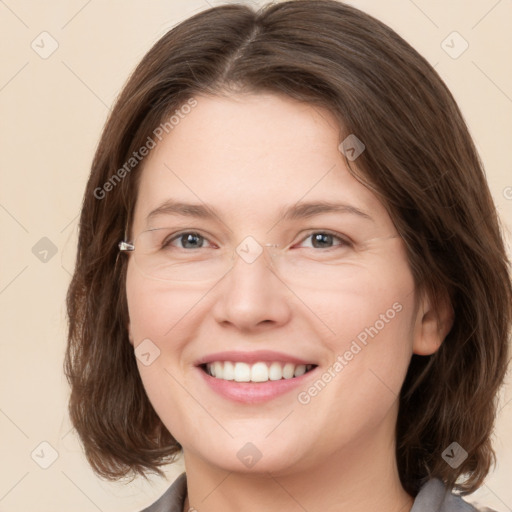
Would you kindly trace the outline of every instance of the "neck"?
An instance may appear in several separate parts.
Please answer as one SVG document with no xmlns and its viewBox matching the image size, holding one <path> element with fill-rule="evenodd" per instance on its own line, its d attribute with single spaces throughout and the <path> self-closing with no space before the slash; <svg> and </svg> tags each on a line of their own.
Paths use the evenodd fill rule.
<svg viewBox="0 0 512 512">
<path fill-rule="evenodd" d="M 360 439 L 351 446 L 339 450 L 304 470 L 285 474 L 259 473 L 240 473 L 223 470 L 196 456 L 184 451 L 184 455 L 187 478 L 188 495 L 184 511 L 233 512 L 241 510 L 245 512 L 267 511 L 292 512 L 303 510 L 311 512 L 337 512 L 341 511 L 360 512 L 371 510 L 383 512 L 410 512 L 414 499 L 402 488 L 397 469 L 394 442 L 385 444 L 377 436 L 370 439 Z"/>
</svg>

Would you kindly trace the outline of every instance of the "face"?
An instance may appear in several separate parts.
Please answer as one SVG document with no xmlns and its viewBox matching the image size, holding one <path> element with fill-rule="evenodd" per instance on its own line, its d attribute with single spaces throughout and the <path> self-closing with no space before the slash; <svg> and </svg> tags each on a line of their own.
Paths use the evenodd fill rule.
<svg viewBox="0 0 512 512">
<path fill-rule="evenodd" d="M 425 334 L 427 303 L 415 307 L 414 284 L 403 243 L 382 203 L 347 171 L 344 155 L 339 150 L 340 130 L 330 113 L 282 96 L 257 94 L 224 98 L 196 96 L 197 105 L 161 140 L 146 159 L 142 173 L 132 228 L 134 237 L 147 229 L 169 227 L 169 233 L 197 233 L 172 239 L 172 250 L 187 258 L 192 251 L 202 255 L 193 265 L 208 265 L 208 260 L 241 248 L 256 256 L 250 263 L 241 250 L 216 280 L 164 281 L 151 278 L 129 257 L 126 286 L 130 320 L 130 339 L 138 354 L 137 364 L 148 397 L 165 426 L 184 448 L 185 455 L 230 471 L 284 474 L 311 467 L 335 453 L 356 454 L 366 446 L 389 445 L 393 440 L 399 393 L 412 353 L 430 353 L 438 348 L 438 340 Z M 192 216 L 169 207 L 170 201 L 207 205 L 217 213 L 213 217 Z M 338 210 L 297 209 L 301 204 L 327 202 L 345 205 Z M 293 207 L 296 215 L 282 214 Z"/>
</svg>

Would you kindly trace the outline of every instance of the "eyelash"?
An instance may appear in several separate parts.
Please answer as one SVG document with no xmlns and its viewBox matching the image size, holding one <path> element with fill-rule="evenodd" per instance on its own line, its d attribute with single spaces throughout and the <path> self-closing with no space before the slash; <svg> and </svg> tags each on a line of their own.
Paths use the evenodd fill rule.
<svg viewBox="0 0 512 512">
<path fill-rule="evenodd" d="M 353 242 L 346 236 L 336 232 L 328 230 L 315 230 L 310 232 L 298 243 L 302 243 L 313 235 L 318 234 L 328 235 L 338 240 L 340 243 L 331 247 L 324 248 L 324 251 L 332 250 L 338 247 L 353 247 Z M 197 235 L 204 239 L 204 240 L 208 240 L 208 238 L 197 231 L 183 231 L 178 233 L 171 235 L 171 238 L 166 241 L 162 244 L 162 249 L 170 246 L 173 241 L 178 240 L 183 236 L 188 234 Z M 185 248 L 178 248 L 184 250 L 190 250 Z M 309 247 L 314 249 L 314 247 Z"/>
</svg>

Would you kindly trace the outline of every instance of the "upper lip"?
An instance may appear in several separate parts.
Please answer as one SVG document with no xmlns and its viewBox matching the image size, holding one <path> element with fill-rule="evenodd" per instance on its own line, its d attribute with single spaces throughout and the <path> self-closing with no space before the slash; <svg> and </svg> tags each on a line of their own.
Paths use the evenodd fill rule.
<svg viewBox="0 0 512 512">
<path fill-rule="evenodd" d="M 207 355 L 194 362 L 196 366 L 219 361 L 245 362 L 250 364 L 258 362 L 278 362 L 300 364 L 315 364 L 315 363 L 285 353 L 268 350 L 260 350 L 256 351 L 245 352 L 237 351 L 227 351 L 219 352 Z"/>
</svg>

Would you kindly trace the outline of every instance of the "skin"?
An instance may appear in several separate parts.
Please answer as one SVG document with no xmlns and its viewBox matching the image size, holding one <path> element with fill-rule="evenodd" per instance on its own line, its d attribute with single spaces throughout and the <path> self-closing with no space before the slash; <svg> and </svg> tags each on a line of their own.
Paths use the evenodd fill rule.
<svg viewBox="0 0 512 512">
<path fill-rule="evenodd" d="M 183 447 L 189 494 L 184 510 L 243 511 L 409 511 L 414 501 L 401 486 L 396 466 L 394 433 L 398 409 L 398 395 L 413 353 L 427 355 L 437 351 L 451 325 L 450 311 L 440 311 L 437 321 L 427 297 L 417 297 L 402 238 L 383 239 L 398 234 L 390 217 L 376 196 L 350 175 L 338 146 L 342 139 L 336 122 L 329 112 L 277 95 L 252 94 L 223 97 L 197 96 L 198 105 L 154 148 L 144 162 L 132 229 L 135 235 L 149 227 L 172 225 L 206 230 L 212 242 L 236 245 L 248 235 L 263 243 L 280 243 L 304 251 L 323 251 L 313 247 L 304 229 L 334 230 L 355 240 L 358 251 L 343 249 L 346 260 L 340 283 L 325 281 L 286 285 L 267 267 L 263 256 L 250 265 L 238 260 L 232 270 L 216 283 L 165 283 L 142 276 L 130 256 L 126 285 L 130 319 L 129 334 L 134 347 L 149 337 L 161 353 L 148 367 L 136 360 L 146 392 L 160 419 Z M 206 385 L 194 364 L 201 356 L 224 350 L 277 350 L 318 363 L 320 374 L 333 364 L 338 354 L 344 354 L 359 332 L 372 325 L 397 301 L 403 308 L 307 405 L 298 402 L 297 395 L 301 388 L 260 404 L 240 404 L 219 396 Z M 355 215 L 331 213 L 289 222 L 280 221 L 279 210 L 284 206 L 315 200 L 341 201 L 368 212 L 373 222 Z M 147 214 L 170 197 L 186 202 L 206 203 L 218 209 L 223 222 L 161 216 L 147 224 Z M 251 469 L 241 463 L 236 453 L 249 441 L 263 454 Z"/>
</svg>

